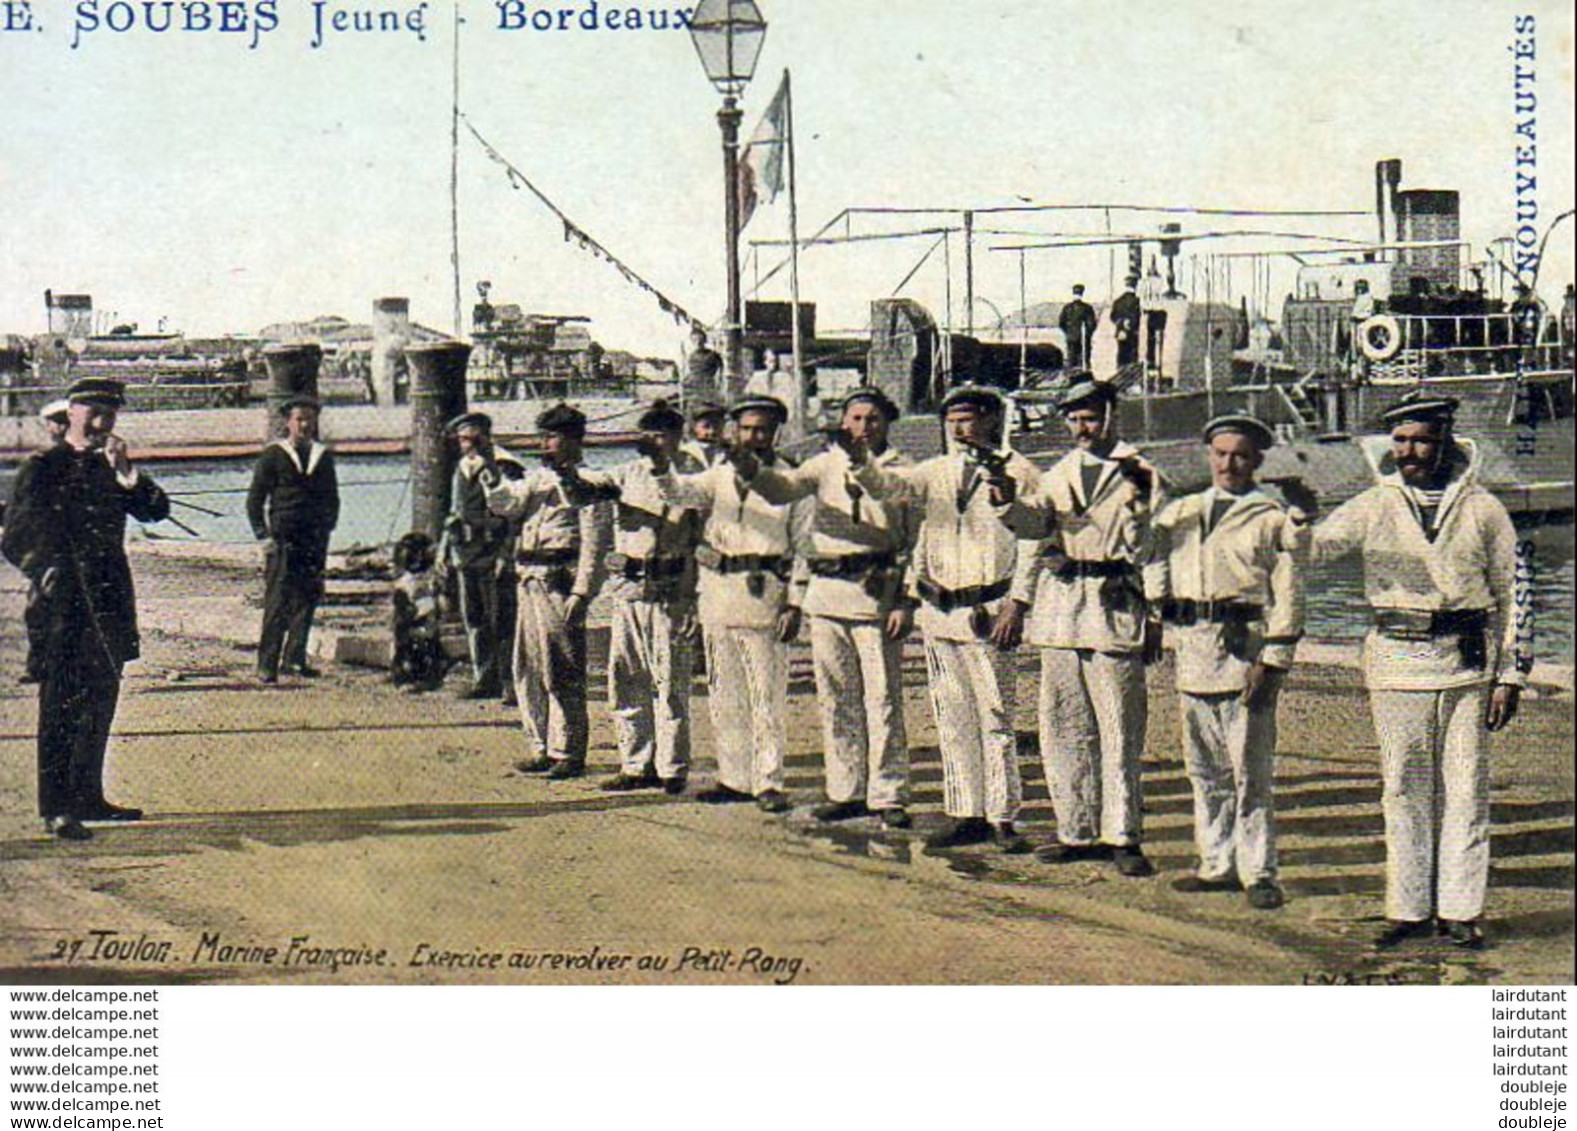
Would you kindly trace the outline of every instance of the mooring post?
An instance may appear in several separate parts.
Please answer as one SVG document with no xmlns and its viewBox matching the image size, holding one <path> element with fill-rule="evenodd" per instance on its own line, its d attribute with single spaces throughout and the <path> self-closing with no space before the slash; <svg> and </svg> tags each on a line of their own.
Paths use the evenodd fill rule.
<svg viewBox="0 0 1577 1131">
<path fill-rule="evenodd" d="M 317 344 L 303 343 L 299 344 L 281 344 L 268 347 L 263 351 L 263 358 L 270 378 L 265 429 L 265 441 L 272 440 L 282 434 L 282 421 L 279 410 L 281 405 L 290 398 L 303 395 L 317 398 L 322 349 Z"/>
<path fill-rule="evenodd" d="M 405 349 L 410 343 L 410 302 L 405 297 L 385 297 L 374 300 L 372 321 L 371 382 L 375 403 L 381 407 L 398 403 L 401 370 L 405 367 Z"/>
<path fill-rule="evenodd" d="M 467 368 L 471 345 L 456 340 L 412 345 L 405 350 L 411 381 L 412 530 L 422 532 L 437 540 L 449 506 L 454 457 L 445 434 L 446 423 L 467 410 Z"/>
</svg>

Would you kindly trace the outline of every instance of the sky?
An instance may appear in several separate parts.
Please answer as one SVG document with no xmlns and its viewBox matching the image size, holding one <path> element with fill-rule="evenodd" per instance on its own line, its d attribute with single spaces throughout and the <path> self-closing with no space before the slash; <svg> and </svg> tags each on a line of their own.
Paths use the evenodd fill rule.
<svg viewBox="0 0 1577 1131">
<path fill-rule="evenodd" d="M 1573 14 L 1567 3 L 1434 0 L 1351 2 L 1088 0 L 759 0 L 770 25 L 756 80 L 743 96 L 748 135 L 787 68 L 792 69 L 801 236 L 809 235 L 847 206 L 988 207 L 1025 201 L 1365 211 L 1359 218 L 1257 222 L 1256 226 L 1370 238 L 1374 162 L 1400 157 L 1406 188 L 1458 188 L 1473 254 L 1514 228 L 1513 20 L 1535 16 L 1539 229 L 1573 206 Z M 51 0 L 31 6 L 36 30 L 0 32 L 0 200 L 0 333 L 44 329 L 43 291 L 86 292 L 119 320 L 213 335 L 328 314 L 366 321 L 376 297 L 409 296 L 416 321 L 453 331 L 450 226 L 451 5 L 273 3 L 278 25 L 260 35 L 146 30 L 142 5 Z M 560 0 L 569 28 L 503 30 L 508 5 L 462 0 L 461 105 L 469 121 L 584 229 L 670 297 L 708 321 L 723 310 L 722 172 L 713 92 L 683 30 L 584 30 L 592 0 Z M 460 149 L 461 278 L 467 311 L 478 279 L 493 282 L 492 298 L 541 312 L 589 315 L 604 346 L 675 357 L 685 334 L 649 296 L 564 238 L 560 223 L 463 136 Z M 811 249 L 802 254 L 802 297 L 818 303 L 822 330 L 863 328 L 871 299 L 890 294 L 938 236 Z M 1106 251 L 1034 251 L 1023 258 L 1028 301 L 1059 300 L 1076 280 L 1105 302 L 1111 270 Z M 977 324 L 1020 305 L 1020 256 L 990 248 L 1028 239 L 984 234 L 976 241 Z M 904 290 L 945 319 L 950 264 L 954 323 L 962 322 L 963 244 L 949 239 Z M 333 33 L 313 48 L 314 14 L 422 11 L 426 32 Z M 981 225 L 1042 232 L 1102 231 L 1102 212 L 999 216 Z M 1573 275 L 1573 220 L 1553 236 L 1539 289 L 1554 302 Z M 788 236 L 783 197 L 751 221 L 745 240 Z M 1164 216 L 1116 214 L 1117 230 L 1154 232 Z M 1191 245 L 1195 250 L 1290 246 L 1286 239 Z M 78 10 L 98 10 L 100 27 L 77 34 Z M 1292 263 L 1280 258 L 1271 291 L 1287 289 Z M 1185 231 L 1220 230 L 1227 222 L 1189 217 Z M 130 12 L 140 25 L 117 33 L 103 22 Z M 912 228 L 957 223 L 956 217 L 909 217 Z M 267 20 L 271 4 L 252 0 L 246 15 Z M 787 298 L 785 273 L 761 297 Z"/>
</svg>

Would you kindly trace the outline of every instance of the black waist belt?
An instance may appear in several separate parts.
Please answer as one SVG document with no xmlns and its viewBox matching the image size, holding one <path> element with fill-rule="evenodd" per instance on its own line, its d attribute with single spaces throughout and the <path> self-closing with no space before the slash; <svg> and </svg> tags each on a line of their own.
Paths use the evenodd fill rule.
<svg viewBox="0 0 1577 1131">
<path fill-rule="evenodd" d="M 1231 624 L 1244 624 L 1265 619 L 1263 605 L 1233 600 L 1213 601 L 1197 601 L 1189 599 L 1177 599 L 1164 602 L 1162 608 L 1162 619 L 1168 622 L 1184 627 L 1200 623 Z"/>
<path fill-rule="evenodd" d="M 1380 608 L 1374 610 L 1374 623 L 1377 630 L 1383 634 L 1404 639 L 1422 639 L 1460 635 L 1483 635 L 1488 628 L 1489 614 L 1487 610 L 1421 610 Z"/>
<path fill-rule="evenodd" d="M 627 557 L 621 562 L 614 560 L 619 555 L 614 555 L 610 560 L 610 568 L 613 572 L 633 581 L 648 579 L 656 580 L 677 577 L 683 573 L 688 563 L 688 559 L 681 557 L 638 558 Z"/>
<path fill-rule="evenodd" d="M 525 566 L 561 566 L 578 562 L 580 550 L 572 548 L 562 548 L 560 549 L 539 549 L 531 551 L 519 551 L 516 556 L 517 564 Z"/>
<path fill-rule="evenodd" d="M 808 563 L 811 574 L 820 577 L 859 577 L 874 570 L 892 568 L 895 564 L 894 555 L 888 552 L 873 552 L 838 556 L 811 558 Z"/>
<path fill-rule="evenodd" d="M 723 574 L 768 572 L 785 579 L 791 570 L 791 559 L 783 556 L 763 555 L 723 555 L 714 567 L 715 571 Z"/>
<path fill-rule="evenodd" d="M 1136 572 L 1131 563 L 1121 560 L 1095 560 L 1059 559 L 1054 566 L 1054 574 L 1060 580 L 1069 581 L 1082 578 L 1120 578 L 1130 576 Z"/>
<path fill-rule="evenodd" d="M 988 585 L 949 590 L 926 579 L 917 579 L 917 588 L 921 598 L 945 614 L 956 609 L 978 607 L 1005 596 L 1010 591 L 1011 582 L 1007 579 Z"/>
</svg>

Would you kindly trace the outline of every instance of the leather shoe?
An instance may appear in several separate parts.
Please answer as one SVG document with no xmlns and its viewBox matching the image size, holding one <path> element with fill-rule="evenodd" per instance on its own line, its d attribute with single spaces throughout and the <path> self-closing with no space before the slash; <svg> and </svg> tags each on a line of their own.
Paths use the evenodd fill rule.
<svg viewBox="0 0 1577 1131">
<path fill-rule="evenodd" d="M 901 805 L 881 810 L 880 815 L 884 827 L 891 829 L 906 829 L 912 826 L 912 820 L 908 812 Z"/>
<path fill-rule="evenodd" d="M 1036 854 L 1038 859 L 1045 863 L 1060 864 L 1105 860 L 1111 856 L 1111 850 L 1108 846 L 1096 844 L 1065 844 L 1059 842 L 1042 847 Z"/>
<path fill-rule="evenodd" d="M 1153 875 L 1155 870 L 1153 865 L 1144 854 L 1141 847 L 1137 845 L 1126 845 L 1113 848 L 1112 858 L 1119 874 L 1127 878 L 1141 878 Z"/>
<path fill-rule="evenodd" d="M 759 794 L 756 799 L 758 807 L 764 812 L 771 813 L 782 813 L 788 811 L 793 807 L 786 794 L 781 791 L 773 789 L 768 789 Z"/>
<path fill-rule="evenodd" d="M 941 849 L 984 843 L 989 840 L 992 834 L 991 826 L 984 818 L 973 817 L 969 818 L 951 818 L 942 827 L 926 838 L 926 848 Z"/>
<path fill-rule="evenodd" d="M 502 705 L 509 707 L 513 707 L 518 706 L 518 696 L 512 684 L 505 686 L 501 693 L 500 698 Z"/>
<path fill-rule="evenodd" d="M 670 778 L 661 780 L 661 787 L 664 793 L 670 796 L 678 796 L 683 794 L 687 787 L 687 775 L 681 773 Z"/>
<path fill-rule="evenodd" d="M 565 780 L 582 777 L 585 772 L 585 763 L 574 760 L 566 759 L 555 762 L 552 766 L 547 775 L 551 780 Z"/>
<path fill-rule="evenodd" d="M 1284 893 L 1274 881 L 1267 879 L 1261 879 L 1249 886 L 1246 893 L 1248 905 L 1255 910 L 1275 910 L 1284 905 Z"/>
<path fill-rule="evenodd" d="M 301 665 L 291 669 L 292 674 L 302 678 L 311 679 L 316 679 L 322 677 L 323 673 L 321 670 L 309 665 Z"/>
<path fill-rule="evenodd" d="M 257 675 L 258 682 L 265 685 L 276 685 L 279 681 L 279 677 L 277 673 L 271 672 L 259 672 Z"/>
<path fill-rule="evenodd" d="M 1431 923 L 1428 919 L 1419 921 L 1387 920 L 1384 928 L 1375 937 L 1372 944 L 1374 950 L 1386 950 L 1391 949 L 1410 939 L 1429 934 Z"/>
<path fill-rule="evenodd" d="M 135 822 L 143 820 L 144 812 L 140 808 L 120 806 L 104 801 L 82 813 L 81 820 L 99 822 Z"/>
<path fill-rule="evenodd" d="M 1242 891 L 1242 885 L 1238 879 L 1230 875 L 1218 878 L 1206 878 L 1194 875 L 1180 878 L 1171 885 L 1174 891 L 1187 894 L 1205 894 Z"/>
<path fill-rule="evenodd" d="M 1016 855 L 1030 854 L 1033 850 L 1032 844 L 1016 830 L 1012 822 L 999 822 L 992 825 L 992 837 L 1000 851 L 1005 854 Z"/>
<path fill-rule="evenodd" d="M 753 800 L 750 794 L 733 789 L 725 785 L 719 783 L 700 791 L 695 796 L 695 800 L 707 804 L 733 804 L 749 802 Z"/>
<path fill-rule="evenodd" d="M 554 770 L 555 764 L 550 758 L 542 757 L 529 760 L 525 760 L 515 763 L 514 768 L 517 772 L 524 774 L 544 774 Z"/>
<path fill-rule="evenodd" d="M 79 841 L 91 839 L 93 835 L 75 816 L 67 815 L 46 818 L 45 827 L 48 834 L 58 839 Z"/>
<path fill-rule="evenodd" d="M 833 823 L 863 817 L 869 815 L 869 810 L 865 802 L 858 800 L 851 800 L 840 802 L 831 802 L 815 807 L 812 811 L 812 816 L 820 822 Z"/>
<path fill-rule="evenodd" d="M 1486 946 L 1482 929 L 1476 921 L 1463 921 L 1441 920 L 1440 924 L 1451 945 L 1462 949 L 1481 950 Z"/>
<path fill-rule="evenodd" d="M 621 772 L 615 776 L 601 783 L 599 787 L 602 791 L 613 793 L 631 792 L 653 788 L 655 783 L 650 781 L 643 775 L 630 775 Z"/>
</svg>

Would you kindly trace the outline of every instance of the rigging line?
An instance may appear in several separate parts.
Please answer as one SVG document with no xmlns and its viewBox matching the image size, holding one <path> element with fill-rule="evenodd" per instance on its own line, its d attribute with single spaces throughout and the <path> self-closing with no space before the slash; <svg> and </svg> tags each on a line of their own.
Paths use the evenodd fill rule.
<svg viewBox="0 0 1577 1131">
<path fill-rule="evenodd" d="M 856 206 L 845 209 L 845 213 L 851 216 L 856 214 L 925 215 L 971 212 L 982 214 L 1057 211 L 1101 211 L 1148 212 L 1165 214 L 1224 215 L 1271 217 L 1367 217 L 1372 214 L 1367 210 L 1321 210 L 1241 209 L 1182 206 L 1155 206 L 1130 204 L 1084 203 L 1075 204 L 998 206 L 969 208 L 943 207 L 904 208 L 900 207 Z"/>
<path fill-rule="evenodd" d="M 1248 238 L 1278 238 L 1335 244 L 1356 248 L 1369 248 L 1373 242 L 1366 240 L 1315 234 L 1269 230 L 1242 230 L 1238 231 L 1211 231 L 1195 233 L 1180 233 L 1164 236 L 1160 234 L 1139 237 L 1137 242 L 1153 243 L 1162 241 L 1193 242 L 1209 239 Z M 1105 246 L 1136 242 L 1134 238 L 1122 237 L 1092 236 L 1030 244 L 992 245 L 991 251 L 1016 251 Z"/>
<path fill-rule="evenodd" d="M 942 244 L 947 237 L 945 233 L 929 247 L 918 261 L 892 291 L 889 297 L 897 297 L 906 285 L 910 282 Z"/>
<path fill-rule="evenodd" d="M 577 242 L 596 257 L 606 260 L 629 282 L 652 295 L 662 309 L 677 321 L 694 326 L 702 325 L 699 320 L 615 256 L 603 245 L 573 221 L 512 163 L 483 137 L 468 117 L 462 113 L 460 117 L 464 122 L 467 129 L 482 147 L 489 158 L 505 169 L 512 187 L 524 187 L 558 218 L 563 226 L 566 240 Z"/>
<path fill-rule="evenodd" d="M 773 278 L 790 264 L 791 257 L 785 255 L 769 270 L 756 281 L 755 289 L 751 291 L 751 297 L 759 296 L 761 289 Z M 801 246 L 805 246 L 810 242 L 818 240 L 837 225 L 841 221 L 845 221 L 847 217 L 847 209 L 835 216 L 813 234 L 808 241 L 802 239 Z"/>
</svg>

